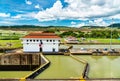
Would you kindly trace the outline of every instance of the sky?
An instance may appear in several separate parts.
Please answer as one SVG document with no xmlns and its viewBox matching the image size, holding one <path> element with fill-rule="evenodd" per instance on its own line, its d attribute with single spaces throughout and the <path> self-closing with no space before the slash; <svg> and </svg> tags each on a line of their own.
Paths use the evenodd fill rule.
<svg viewBox="0 0 120 81">
<path fill-rule="evenodd" d="M 120 23 L 120 0 L 0 0 L 0 25 L 10 26 L 13 25 L 30 25 L 49 26 L 63 26 L 76 27 L 80 27 L 86 25 L 103 26 L 107 26 L 113 23 Z"/>
</svg>

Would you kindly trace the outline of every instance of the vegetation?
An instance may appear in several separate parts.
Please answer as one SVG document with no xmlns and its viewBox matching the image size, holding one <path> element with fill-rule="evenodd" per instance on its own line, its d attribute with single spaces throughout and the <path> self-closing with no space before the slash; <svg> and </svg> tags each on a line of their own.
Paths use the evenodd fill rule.
<svg viewBox="0 0 120 81">
<path fill-rule="evenodd" d="M 4 29 L 3 31 L 1 28 L 0 33 L 0 48 L 18 48 L 22 47 L 21 41 L 20 38 L 27 34 L 29 32 L 37 30 L 38 31 L 50 32 L 54 32 L 60 36 L 60 37 L 64 38 L 68 36 L 72 36 L 78 38 L 78 39 L 82 44 L 82 42 L 85 43 L 90 43 L 91 39 L 93 41 L 91 42 L 98 43 L 109 43 L 111 38 L 112 38 L 112 42 L 115 43 L 120 43 L 120 41 L 118 39 L 120 36 L 120 30 L 118 29 L 114 29 L 113 27 L 111 31 L 111 28 L 99 28 L 95 29 L 97 28 L 92 29 L 90 28 L 91 29 L 87 28 L 89 29 L 85 28 L 77 28 L 61 27 L 63 26 L 59 27 L 50 26 L 48 27 L 32 26 L 29 28 L 26 24 L 25 26 L 24 31 L 18 29 L 20 28 L 23 29 L 20 27 L 24 27 L 22 26 L 17 26 L 19 27 L 15 26 L 14 28 L 14 26 L 10 28 L 7 25 Z M 85 40 L 84 41 L 80 38 L 85 38 Z"/>
<path fill-rule="evenodd" d="M 115 39 L 116 39 L 120 37 L 120 32 L 116 30 L 111 30 L 113 31 L 109 30 L 93 30 L 89 32 L 85 32 L 77 31 L 79 32 L 75 31 L 77 32 L 69 31 L 67 31 L 60 34 L 61 37 L 73 36 L 77 38 L 81 37 L 88 38 L 106 38 L 104 39 L 108 38 L 112 38 L 111 37 Z"/>
<path fill-rule="evenodd" d="M 23 35 L 22 34 L 10 33 L 11 34 L 5 33 L 0 33 L 0 40 L 19 40 L 19 37 L 20 39 Z"/>
<path fill-rule="evenodd" d="M 113 27 L 120 28 L 120 23 L 115 23 L 110 25 L 107 27 L 112 27 L 115 28 Z"/>
<path fill-rule="evenodd" d="M 5 30 L 0 30 L 0 40 L 19 40 L 22 36 L 26 35 L 26 32 L 24 31 L 17 31 L 7 30 L 9 31 Z"/>
<path fill-rule="evenodd" d="M 0 40 L 0 48 L 18 48 L 22 47 L 21 40 Z"/>
<path fill-rule="evenodd" d="M 107 44 L 105 43 L 109 44 L 111 40 L 112 43 L 120 43 L 120 40 L 116 39 L 109 39 L 111 38 L 106 39 L 102 38 L 104 39 L 100 38 L 88 38 L 87 40 L 92 42 L 93 43 L 103 43 Z"/>
</svg>

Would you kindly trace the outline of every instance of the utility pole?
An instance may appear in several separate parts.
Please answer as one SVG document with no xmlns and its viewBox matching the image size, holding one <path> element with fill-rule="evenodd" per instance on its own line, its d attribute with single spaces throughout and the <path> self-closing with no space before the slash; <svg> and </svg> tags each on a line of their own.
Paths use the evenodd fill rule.
<svg viewBox="0 0 120 81">
<path fill-rule="evenodd" d="M 110 41 L 110 49 L 112 49 L 112 33 L 113 21 L 113 17 L 112 19 L 112 26 L 110 28 L 111 32 L 110 36 L 111 34 Z"/>
<path fill-rule="evenodd" d="M 91 38 L 91 32 L 89 32 L 89 48 L 90 50 Z M 91 21 L 89 19 L 89 26 L 91 29 L 92 24 L 91 26 Z"/>
<path fill-rule="evenodd" d="M 11 45 L 11 27 L 9 25 L 9 34 L 10 40 L 9 38 L 10 42 L 9 44 L 10 48 L 11 48 L 12 43 Z"/>
</svg>

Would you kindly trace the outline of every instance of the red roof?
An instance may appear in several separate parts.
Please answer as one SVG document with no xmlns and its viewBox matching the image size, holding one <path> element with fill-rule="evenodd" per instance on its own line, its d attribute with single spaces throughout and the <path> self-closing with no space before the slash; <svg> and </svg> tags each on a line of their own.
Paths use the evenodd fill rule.
<svg viewBox="0 0 120 81">
<path fill-rule="evenodd" d="M 33 32 L 23 37 L 24 38 L 61 38 L 58 36 L 54 33 L 45 33 L 37 32 Z"/>
<path fill-rule="evenodd" d="M 57 34 L 53 33 L 47 33 L 37 32 L 33 32 L 27 35 L 36 36 L 51 36 L 52 34 L 52 36 Z"/>
</svg>

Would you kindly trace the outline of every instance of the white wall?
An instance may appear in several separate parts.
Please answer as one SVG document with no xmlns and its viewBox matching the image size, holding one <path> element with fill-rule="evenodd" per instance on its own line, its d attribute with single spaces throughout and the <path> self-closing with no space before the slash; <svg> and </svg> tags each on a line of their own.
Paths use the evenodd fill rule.
<svg viewBox="0 0 120 81">
<path fill-rule="evenodd" d="M 43 44 L 43 48 L 42 46 L 43 50 L 43 52 L 52 52 L 52 48 L 51 44 Z"/>
<path fill-rule="evenodd" d="M 23 40 L 22 43 L 23 43 L 23 50 L 24 52 L 40 52 L 40 47 L 39 47 L 40 41 L 37 41 L 37 40 L 42 40 L 42 43 L 43 43 L 41 47 L 42 47 L 42 50 L 43 52 L 53 52 L 53 49 L 55 49 L 55 52 L 58 52 L 59 51 L 59 41 L 58 41 L 59 39 L 26 39 L 24 38 L 24 39 L 22 39 Z M 29 40 L 28 42 L 27 40 Z M 33 40 L 35 40 L 34 42 Z M 51 42 L 50 40 L 52 40 Z M 29 41 L 32 40 L 32 41 Z M 46 41 L 49 40 L 49 41 Z M 54 40 L 54 41 L 53 41 Z"/>
<path fill-rule="evenodd" d="M 53 50 L 54 48 L 56 53 L 57 52 L 59 51 L 58 46 L 58 44 L 54 44 L 46 43 L 48 44 L 44 44 L 43 47 L 43 52 L 53 52 Z"/>
<path fill-rule="evenodd" d="M 55 44 L 57 45 L 54 45 L 55 51 L 58 52 L 59 50 L 59 44 Z"/>
<path fill-rule="evenodd" d="M 30 44 L 23 44 L 23 51 L 26 52 L 39 52 L 39 44 L 30 43 L 32 44 L 28 43 Z"/>
</svg>

